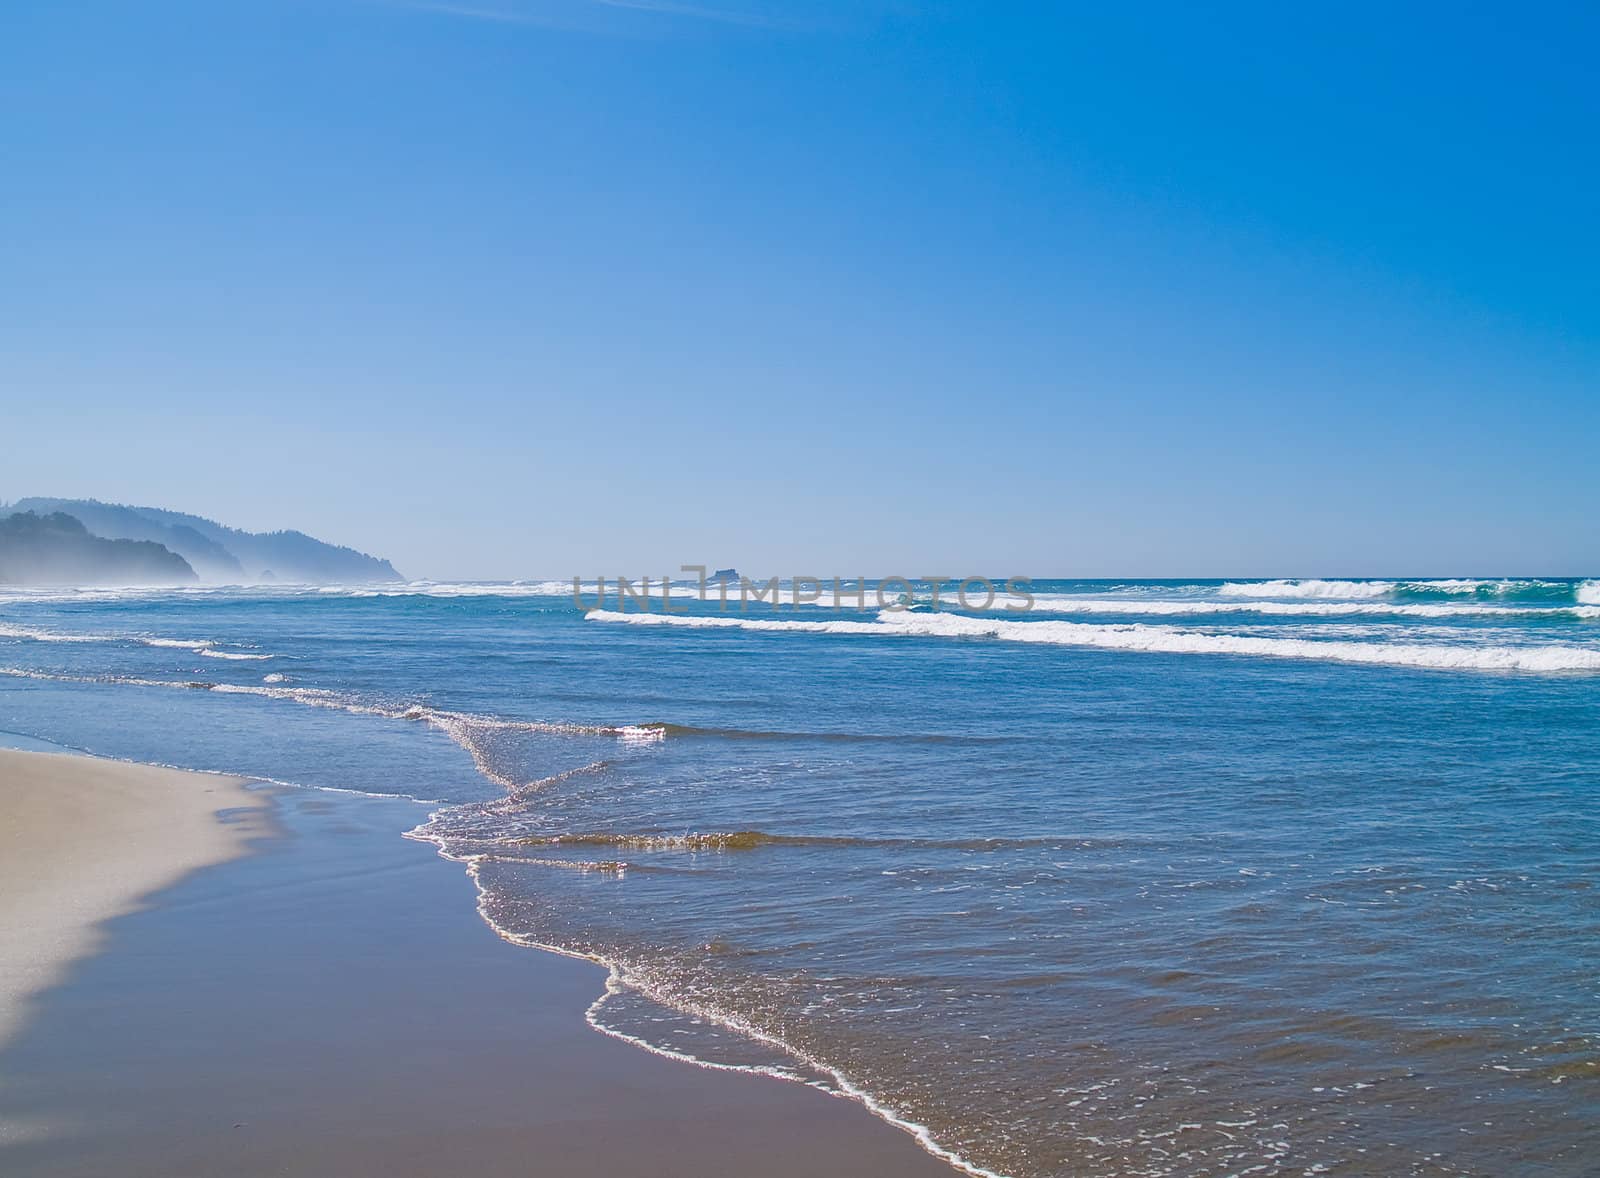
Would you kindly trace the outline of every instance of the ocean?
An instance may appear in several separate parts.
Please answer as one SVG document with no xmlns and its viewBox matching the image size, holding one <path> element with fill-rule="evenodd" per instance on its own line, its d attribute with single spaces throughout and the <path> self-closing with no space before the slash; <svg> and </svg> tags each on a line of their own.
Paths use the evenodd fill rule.
<svg viewBox="0 0 1600 1178">
<path fill-rule="evenodd" d="M 78 750 L 418 802 L 415 837 L 463 866 L 486 924 L 510 941 L 599 959 L 612 974 L 588 1015 L 596 1030 L 705 1065 L 776 1073 L 857 1099 L 969 1172 L 1017 1176 L 1232 1174 L 1591 1174 L 1600 1143 L 1600 583 L 1577 579 L 1032 582 L 1030 609 L 974 611 L 917 583 L 900 610 L 827 589 L 815 603 L 722 608 L 684 584 L 650 609 L 561 583 L 0 592 L 0 730 Z"/>
</svg>

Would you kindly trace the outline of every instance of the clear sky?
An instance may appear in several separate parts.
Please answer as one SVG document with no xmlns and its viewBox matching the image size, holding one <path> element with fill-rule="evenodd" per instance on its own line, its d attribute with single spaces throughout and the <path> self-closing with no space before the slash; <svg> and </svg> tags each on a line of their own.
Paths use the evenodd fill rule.
<svg viewBox="0 0 1600 1178">
<path fill-rule="evenodd" d="M 407 574 L 440 578 L 658 572 L 701 561 L 762 572 L 1137 575 L 1593 574 L 1600 569 L 1600 86 L 1593 71 L 1600 21 L 1593 6 L 1060 4 L 667 0 L 8 0 L 0 25 L 0 500 L 41 493 L 170 506 L 258 529 L 292 526 L 389 556 Z"/>
</svg>

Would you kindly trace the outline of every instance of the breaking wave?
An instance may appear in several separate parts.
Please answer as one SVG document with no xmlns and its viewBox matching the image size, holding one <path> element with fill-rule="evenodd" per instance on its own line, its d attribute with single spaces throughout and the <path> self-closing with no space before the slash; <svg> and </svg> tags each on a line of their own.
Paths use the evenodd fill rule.
<svg viewBox="0 0 1600 1178">
<path fill-rule="evenodd" d="M 498 733 L 613 738 L 623 743 L 648 745 L 669 739 L 702 739 L 756 741 L 808 741 L 849 744 L 1004 744 L 1006 737 L 929 733 L 874 733 L 770 730 L 705 727 L 656 721 L 614 725 L 516 719 L 437 708 L 420 703 L 376 701 L 345 692 L 316 687 L 286 686 L 288 678 L 280 673 L 264 674 L 259 685 L 196 680 L 159 679 L 126 675 L 84 675 L 19 667 L 0 667 L 0 675 L 46 681 L 202 691 L 223 695 L 250 696 L 393 720 L 421 722 L 439 729 L 479 760 L 486 735 Z M 477 767 L 502 788 L 524 788 L 528 783 L 511 780 L 491 771 L 486 760 Z"/>
<path fill-rule="evenodd" d="M 318 587 L 316 593 L 326 596 L 377 597 L 411 597 L 415 596 L 445 598 L 504 597 L 551 597 L 570 596 L 574 590 L 570 581 L 497 582 L 412 582 L 403 584 L 376 586 L 369 585 L 359 586 L 332 585 Z M 594 586 L 592 582 L 584 584 L 584 588 L 592 592 Z"/>
<path fill-rule="evenodd" d="M 868 1088 L 799 1043 L 734 1011 L 727 1003 L 696 999 L 656 971 L 593 947 L 545 939 L 512 926 L 497 912 L 496 896 L 483 878 L 483 870 L 495 857 L 467 849 L 475 840 L 452 829 L 447 819 L 474 807 L 448 806 L 431 814 L 426 822 L 407 832 L 405 837 L 432 844 L 440 857 L 463 865 L 478 894 L 477 908 L 480 918 L 498 937 L 511 944 L 593 962 L 609 971 L 605 991 L 586 1009 L 585 1022 L 596 1031 L 654 1054 L 706 1069 L 756 1074 L 804 1084 L 857 1101 L 881 1119 L 911 1134 L 925 1151 L 972 1178 L 1003 1178 L 1002 1174 L 978 1164 L 937 1139 L 930 1127 L 904 1114 Z M 774 1049 L 778 1057 L 763 1063 L 721 1062 L 663 1042 L 658 1035 L 646 1038 L 607 1018 L 607 1007 L 632 995 L 640 996 L 663 1011 L 683 1015 L 699 1023 L 722 1026 L 750 1042 Z M 623 875 L 629 866 L 617 860 L 567 861 L 538 859 L 532 862 L 587 873 Z M 735 832 L 708 838 L 777 838 L 758 832 Z M 601 766 L 583 766 L 562 777 L 591 771 Z"/>
<path fill-rule="evenodd" d="M 810 621 L 739 617 L 632 614 L 595 610 L 585 615 L 589 620 L 607 623 L 882 637 L 990 638 L 1006 641 L 1171 654 L 1224 654 L 1471 671 L 1600 671 L 1600 649 L 1560 645 L 1522 646 L 1458 646 L 1314 639 L 1293 639 L 1206 633 L 1174 627 L 1137 623 L 1117 625 L 1051 621 L 1015 621 L 950 614 L 883 611 L 874 622 L 844 620 Z"/>
<path fill-rule="evenodd" d="M 189 651 L 208 657 L 227 660 L 266 660 L 274 656 L 263 653 L 247 653 L 223 650 L 216 641 L 205 639 L 183 639 L 121 633 L 94 633 L 62 631 L 0 623 L 0 637 L 45 643 L 75 644 L 100 643 L 112 643 L 145 647 L 155 649 L 172 649 Z"/>
<path fill-rule="evenodd" d="M 440 730 L 470 755 L 481 775 L 507 791 L 521 791 L 540 783 L 514 779 L 498 768 L 490 746 L 496 734 L 609 737 L 626 744 L 650 744 L 664 739 L 670 727 L 664 724 L 602 725 L 512 719 L 447 710 L 414 703 L 386 703 L 324 688 L 288 686 L 268 675 L 260 685 L 224 683 L 200 680 L 173 680 L 121 675 L 90 676 L 15 667 L 0 667 L 0 675 L 45 681 L 204 691 L 220 695 L 250 696 L 387 719 L 425 723 Z"/>
<path fill-rule="evenodd" d="M 1552 605 L 1481 604 L 1474 602 L 1424 603 L 1420 602 L 1319 600 L 1309 596 L 1298 600 L 1172 600 L 1085 597 L 1053 594 L 1036 594 L 1033 613 L 1187 616 L 1234 614 L 1256 614 L 1266 616 L 1351 617 L 1397 616 L 1442 619 L 1471 617 L 1600 619 L 1600 593 L 1595 594 L 1594 604 Z"/>
<path fill-rule="evenodd" d="M 1600 597 L 1592 601 L 1584 596 L 1584 586 L 1575 586 L 1573 581 L 1536 579 L 1486 579 L 1455 578 L 1427 580 L 1353 580 L 1287 579 L 1225 583 L 1217 590 L 1220 596 L 1254 598 L 1360 600 L 1376 598 L 1438 598 L 1523 599 L 1572 602 L 1591 604 L 1600 603 Z"/>
<path fill-rule="evenodd" d="M 1101 849 L 1130 847 L 1139 841 L 1133 838 L 1110 839 L 1075 836 L 989 837 L 959 839 L 918 837 L 879 837 L 786 835 L 757 830 L 679 834 L 593 832 L 524 837 L 514 840 L 518 845 L 552 848 L 567 847 L 610 847 L 643 851 L 741 851 L 772 847 L 813 848 L 855 848 L 880 850 L 992 851 L 1043 848 Z"/>
</svg>

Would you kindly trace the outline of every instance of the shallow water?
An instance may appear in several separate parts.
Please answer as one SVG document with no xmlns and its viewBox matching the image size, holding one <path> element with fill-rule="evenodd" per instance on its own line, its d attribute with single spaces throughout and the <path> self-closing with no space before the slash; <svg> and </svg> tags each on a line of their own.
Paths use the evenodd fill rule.
<svg viewBox="0 0 1600 1178">
<path fill-rule="evenodd" d="M 708 1062 L 771 1069 L 857 1094 L 971 1166 L 1004 1174 L 1583 1173 L 1600 1150 L 1599 831 L 1594 791 L 1600 784 L 1600 597 L 1593 582 L 1036 583 L 1027 614 L 758 607 L 743 616 L 687 601 L 688 615 L 583 614 L 565 586 L 419 586 L 397 591 L 213 590 L 0 597 L 0 726 L 95 752 L 437 802 L 422 836 L 471 866 L 488 920 L 507 937 L 593 955 L 614 964 L 614 988 L 592 1015 L 602 1029 Z"/>
</svg>

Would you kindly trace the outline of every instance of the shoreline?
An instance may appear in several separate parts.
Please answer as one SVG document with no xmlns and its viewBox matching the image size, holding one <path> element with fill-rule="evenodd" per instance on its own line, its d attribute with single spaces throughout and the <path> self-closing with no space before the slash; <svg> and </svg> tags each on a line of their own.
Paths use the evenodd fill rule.
<svg viewBox="0 0 1600 1178">
<path fill-rule="evenodd" d="M 482 923 L 504 942 L 513 946 L 593 965 L 606 973 L 604 988 L 584 1012 L 584 1021 L 596 1033 L 657 1057 L 701 1069 L 800 1085 L 861 1107 L 880 1122 L 912 1137 L 927 1156 L 970 1178 L 1006 1178 L 1002 1174 L 977 1165 L 939 1143 L 926 1126 L 896 1114 L 866 1090 L 848 1079 L 845 1075 L 789 1043 L 713 1012 L 697 1009 L 684 1011 L 755 1041 L 774 1047 L 832 1083 L 830 1088 L 794 1072 L 758 1065 L 733 1064 L 706 1060 L 607 1025 L 599 1014 L 610 997 L 628 987 L 617 964 L 607 958 L 520 936 L 499 926 L 483 907 L 484 892 L 478 875 L 476 858 L 450 855 L 435 839 L 411 829 L 403 837 L 432 846 L 440 859 L 463 866 L 476 891 L 476 910 Z M 651 992 L 649 997 L 669 1007 L 673 1004 Z"/>
<path fill-rule="evenodd" d="M 20 768 L 64 785 L 54 823 L 33 821 L 64 853 L 40 852 L 25 869 L 36 882 L 11 904 L 47 931 L 55 911 L 37 897 L 64 879 L 92 878 L 110 848 L 125 847 L 147 873 L 117 875 L 122 891 L 83 915 L 70 955 L 25 949 L 38 982 L 9 1041 L 0 1042 L 0 1156 L 8 1173 L 35 1175 L 233 1173 L 527 1174 L 529 1167 L 585 1175 L 811 1174 L 821 1170 L 898 1178 L 932 1178 L 957 1172 L 860 1103 L 789 1081 L 694 1066 L 596 1032 L 584 1016 L 606 989 L 606 969 L 586 960 L 509 944 L 478 918 L 474 885 L 430 844 L 400 837 L 417 819 L 416 803 L 289 788 L 249 792 L 243 779 L 67 754 L 0 751 L 0 806 L 10 806 Z M 92 819 L 71 819 L 100 788 L 114 800 Z"/>
</svg>

